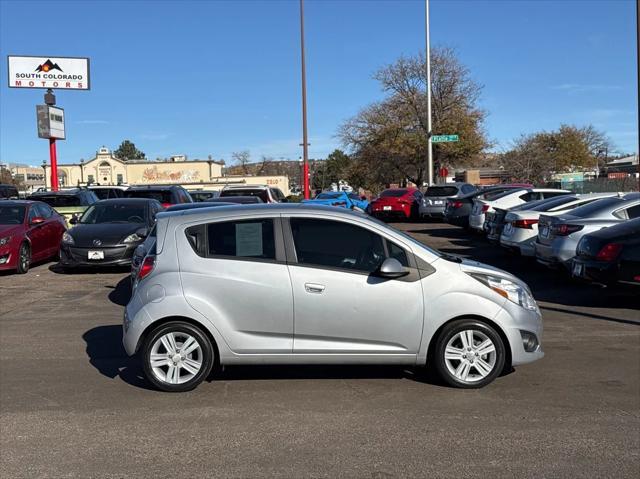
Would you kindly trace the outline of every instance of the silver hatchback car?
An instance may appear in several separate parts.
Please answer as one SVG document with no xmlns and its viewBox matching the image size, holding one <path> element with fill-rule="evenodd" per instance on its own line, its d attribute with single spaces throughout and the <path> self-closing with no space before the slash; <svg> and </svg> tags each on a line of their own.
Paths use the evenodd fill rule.
<svg viewBox="0 0 640 479">
<path fill-rule="evenodd" d="M 155 387 L 167 391 L 186 391 L 194 388 L 209 375 L 214 364 L 396 364 L 433 367 L 449 385 L 465 388 L 480 388 L 495 379 L 506 367 L 528 363 L 544 356 L 541 345 L 542 317 L 527 285 L 513 275 L 492 267 L 437 252 L 410 237 L 366 215 L 332 207 L 278 204 L 233 206 L 158 214 L 155 242 L 138 271 L 137 286 L 124 314 L 123 342 L 128 355 L 140 354 L 146 377 Z"/>
</svg>

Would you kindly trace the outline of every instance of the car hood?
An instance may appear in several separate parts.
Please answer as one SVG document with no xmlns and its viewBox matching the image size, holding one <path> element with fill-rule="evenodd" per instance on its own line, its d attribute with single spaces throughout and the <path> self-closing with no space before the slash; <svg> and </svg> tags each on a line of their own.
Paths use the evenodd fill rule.
<svg viewBox="0 0 640 479">
<path fill-rule="evenodd" d="M 22 234 L 24 226 L 22 225 L 0 225 L 0 238 L 2 238 L 8 236 L 12 236 L 18 234 Z"/>
<path fill-rule="evenodd" d="M 530 289 L 524 281 L 512 274 L 499 268 L 472 260 L 462 259 L 460 266 L 461 271 L 468 273 L 473 273 L 488 274 L 507 279 L 523 286 L 530 291 Z"/>
<path fill-rule="evenodd" d="M 145 225 L 140 223 L 103 223 L 99 224 L 80 224 L 67 231 L 73 237 L 75 246 L 81 247 L 110 246 L 121 244 L 123 239 L 127 236 L 134 233 L 139 230 L 145 228 Z M 98 240 L 102 243 L 99 245 L 94 244 L 94 240 Z"/>
</svg>

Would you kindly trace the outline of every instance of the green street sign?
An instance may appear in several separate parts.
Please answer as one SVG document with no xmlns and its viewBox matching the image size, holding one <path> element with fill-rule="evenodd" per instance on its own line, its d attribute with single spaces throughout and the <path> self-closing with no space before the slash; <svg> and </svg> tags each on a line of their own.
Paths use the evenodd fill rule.
<svg viewBox="0 0 640 479">
<path fill-rule="evenodd" d="M 458 142 L 459 140 L 459 136 L 457 135 L 433 135 L 431 138 L 432 143 L 454 142 Z"/>
</svg>

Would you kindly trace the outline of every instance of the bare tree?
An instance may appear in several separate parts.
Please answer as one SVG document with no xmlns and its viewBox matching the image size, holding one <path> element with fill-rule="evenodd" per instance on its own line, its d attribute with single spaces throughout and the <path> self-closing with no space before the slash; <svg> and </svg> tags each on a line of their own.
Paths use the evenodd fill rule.
<svg viewBox="0 0 640 479">
<path fill-rule="evenodd" d="M 250 161 L 250 150 L 242 150 L 244 151 L 234 152 L 231 154 L 232 158 L 236 165 L 240 166 L 244 175 L 248 174 L 248 165 Z"/>
</svg>

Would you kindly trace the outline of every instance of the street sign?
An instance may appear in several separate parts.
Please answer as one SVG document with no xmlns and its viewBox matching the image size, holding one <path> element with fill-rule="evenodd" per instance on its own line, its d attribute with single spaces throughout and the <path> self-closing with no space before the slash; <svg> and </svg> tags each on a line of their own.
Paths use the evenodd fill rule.
<svg viewBox="0 0 640 479">
<path fill-rule="evenodd" d="M 38 133 L 38 137 L 46 139 L 58 139 L 65 140 L 64 109 L 47 105 L 36 105 Z"/>
<path fill-rule="evenodd" d="M 81 90 L 90 90 L 89 62 L 89 58 L 63 57 L 10 56 L 8 56 L 8 76 L 10 88 L 70 89 Z"/>
<path fill-rule="evenodd" d="M 432 143 L 456 142 L 460 141 L 459 140 L 459 136 L 457 135 L 433 135 L 431 138 Z"/>
</svg>

